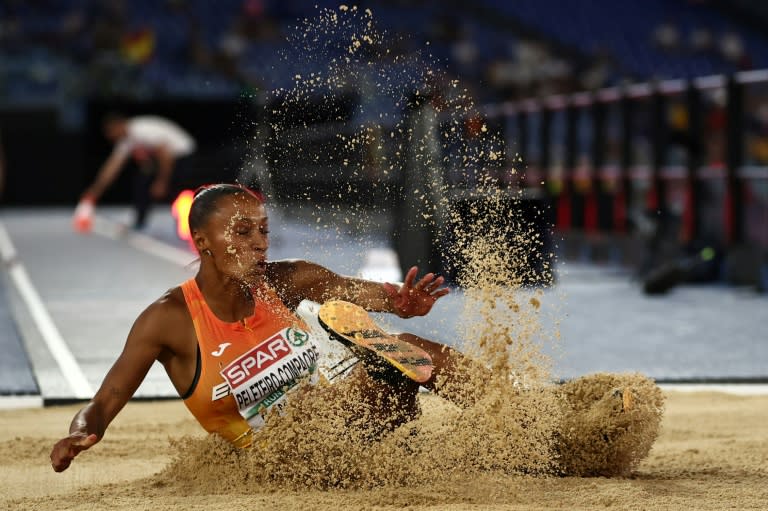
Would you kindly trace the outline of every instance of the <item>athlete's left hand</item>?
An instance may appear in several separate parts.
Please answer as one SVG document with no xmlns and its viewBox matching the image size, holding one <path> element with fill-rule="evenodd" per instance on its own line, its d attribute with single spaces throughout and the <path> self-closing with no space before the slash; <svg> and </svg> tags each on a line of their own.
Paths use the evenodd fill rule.
<svg viewBox="0 0 768 511">
<path fill-rule="evenodd" d="M 403 318 L 426 315 L 431 309 L 436 301 L 449 293 L 449 289 L 442 286 L 445 280 L 442 276 L 437 276 L 433 273 L 428 273 L 414 284 L 419 269 L 415 266 L 408 271 L 403 284 L 399 287 L 390 283 L 383 283 L 385 291 L 392 301 L 393 311 L 399 316 Z"/>
</svg>

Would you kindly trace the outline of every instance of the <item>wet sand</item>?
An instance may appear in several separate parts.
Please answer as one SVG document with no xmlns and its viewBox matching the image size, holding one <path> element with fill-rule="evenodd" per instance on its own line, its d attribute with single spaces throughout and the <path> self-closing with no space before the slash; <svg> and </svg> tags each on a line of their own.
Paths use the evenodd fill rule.
<svg viewBox="0 0 768 511">
<path fill-rule="evenodd" d="M 251 494 L 224 494 L 217 490 L 217 480 L 200 480 L 196 492 L 179 491 L 153 476 L 166 467 L 175 451 L 168 440 L 185 436 L 203 437 L 204 433 L 191 418 L 180 401 L 130 402 L 112 425 L 105 439 L 92 450 L 81 455 L 67 471 L 58 475 L 51 470 L 48 458 L 51 445 L 65 432 L 77 406 L 67 406 L 0 412 L 0 509 L 41 510 L 85 509 L 102 510 L 171 510 L 292 509 L 463 509 L 764 509 L 768 507 L 768 396 L 745 397 L 714 393 L 668 393 L 661 433 L 649 456 L 629 478 L 533 477 L 490 473 L 433 484 L 424 484 L 414 472 L 413 484 L 404 488 L 378 488 L 370 490 L 294 491 L 255 492 Z M 437 397 L 422 395 L 425 417 L 439 421 L 444 408 Z"/>
</svg>

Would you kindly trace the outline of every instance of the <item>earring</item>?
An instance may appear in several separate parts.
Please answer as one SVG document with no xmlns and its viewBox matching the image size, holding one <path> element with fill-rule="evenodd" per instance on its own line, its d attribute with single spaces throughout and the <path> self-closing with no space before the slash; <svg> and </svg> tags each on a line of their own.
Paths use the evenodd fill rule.
<svg viewBox="0 0 768 511">
<path fill-rule="evenodd" d="M 210 249 L 204 249 L 203 252 L 205 255 L 212 256 L 212 251 L 211 253 Z"/>
</svg>

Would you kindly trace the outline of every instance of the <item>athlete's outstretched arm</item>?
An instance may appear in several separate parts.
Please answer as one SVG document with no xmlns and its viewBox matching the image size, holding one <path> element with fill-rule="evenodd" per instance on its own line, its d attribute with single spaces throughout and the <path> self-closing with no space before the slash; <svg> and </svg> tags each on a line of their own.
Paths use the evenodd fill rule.
<svg viewBox="0 0 768 511">
<path fill-rule="evenodd" d="M 106 376 L 100 388 L 90 402 L 76 413 L 71 423 L 68 436 L 61 439 L 53 447 L 50 457 L 53 468 L 57 473 L 67 469 L 75 457 L 101 440 L 107 427 L 132 396 L 159 355 L 162 347 L 158 333 L 158 324 L 161 318 L 156 303 L 147 308 L 135 322 L 127 339 L 124 349 Z"/>
<path fill-rule="evenodd" d="M 269 263 L 268 278 L 287 305 L 294 309 L 304 298 L 320 303 L 328 300 L 337 299 L 353 302 L 369 311 L 394 313 L 401 317 L 419 316 L 427 314 L 437 300 L 449 292 L 447 288 L 442 287 L 445 278 L 429 273 L 417 280 L 418 268 L 414 266 L 408 272 L 402 284 L 383 283 L 339 275 L 319 265 L 307 261 L 295 260 Z"/>
</svg>

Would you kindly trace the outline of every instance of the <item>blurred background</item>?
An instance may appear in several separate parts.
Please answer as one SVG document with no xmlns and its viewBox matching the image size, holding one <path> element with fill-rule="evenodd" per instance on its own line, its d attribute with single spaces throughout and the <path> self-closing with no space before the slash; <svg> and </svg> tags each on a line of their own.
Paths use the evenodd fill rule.
<svg viewBox="0 0 768 511">
<path fill-rule="evenodd" d="M 339 83 L 332 92 L 289 103 L 275 91 L 291 89 L 297 72 L 319 71 L 335 56 L 332 49 L 313 59 L 309 47 L 297 52 L 295 35 L 302 20 L 318 16 L 323 7 L 338 9 L 337 3 L 257 0 L 89 0 L 4 0 L 0 5 L 0 126 L 4 175 L 1 200 L 4 207 L 74 204 L 111 149 L 100 128 L 106 112 L 161 115 L 181 124 L 197 141 L 198 149 L 190 164 L 175 174 L 168 202 L 182 189 L 213 181 L 242 179 L 265 188 L 269 178 L 279 200 L 301 185 L 315 193 L 336 186 L 339 171 L 321 171 L 344 162 L 349 169 L 365 169 L 345 179 L 399 184 L 418 171 L 392 136 L 414 109 L 394 105 L 397 98 L 365 83 L 372 71 L 386 69 L 389 88 L 396 85 L 401 96 L 425 90 L 425 81 L 411 79 L 425 66 L 441 72 L 428 86 L 431 96 L 443 95 L 455 77 L 479 107 L 460 119 L 454 108 L 443 125 L 460 125 L 464 145 L 486 125 L 500 144 L 494 160 L 477 158 L 471 164 L 499 178 L 501 186 L 524 187 L 547 207 L 547 219 L 565 239 L 557 247 L 569 257 L 627 262 L 646 274 L 663 263 L 702 252 L 714 262 L 692 277 L 765 287 L 765 255 L 768 244 L 768 36 L 768 9 L 759 1 L 652 0 L 644 1 L 483 1 L 473 2 L 397 1 L 365 2 L 388 51 L 373 52 L 352 83 Z M 299 146 L 309 143 L 328 158 L 270 157 L 269 152 L 284 155 L 286 137 Z M 127 171 L 103 199 L 105 204 L 129 201 Z M 469 173 L 449 157 L 443 169 L 445 180 L 461 180 Z M 366 137 L 353 150 L 339 147 L 339 132 L 353 136 L 365 129 Z M 282 127 L 316 126 L 305 133 L 275 134 Z M 383 173 L 381 152 L 388 154 L 392 172 Z M 348 37 L 341 25 L 325 39 Z M 387 190 L 376 195 L 385 206 L 392 200 Z M 449 154 L 450 143 L 439 149 Z"/>
<path fill-rule="evenodd" d="M 456 284 L 455 264 L 441 256 L 447 213 L 426 198 L 450 192 L 453 212 L 469 221 L 488 212 L 475 207 L 489 184 L 509 194 L 508 207 L 521 214 L 543 241 L 535 249 L 526 285 L 545 285 L 568 279 L 545 269 L 550 264 L 573 265 L 582 316 L 600 309 L 604 319 L 618 311 L 639 322 L 628 338 L 639 340 L 644 328 L 657 328 L 654 356 L 665 353 L 665 337 L 671 327 L 680 342 L 668 351 L 669 365 L 631 364 L 632 355 L 606 360 L 597 366 L 641 369 L 659 377 L 764 377 L 765 350 L 756 318 L 765 313 L 768 264 L 768 7 L 760 0 L 476 0 L 472 2 L 422 0 L 362 1 L 351 19 L 351 6 L 322 1 L 260 0 L 0 0 L 0 206 L 20 253 L 37 228 L 19 216 L 32 210 L 42 215 L 61 207 L 66 220 L 112 148 L 101 127 L 107 113 L 163 116 L 179 124 L 195 138 L 198 149 L 178 171 L 147 235 L 185 250 L 168 207 L 181 191 L 212 182 L 238 180 L 266 192 L 278 215 L 314 222 L 317 208 L 346 212 L 338 217 L 342 227 L 396 252 L 377 256 L 401 270 L 413 264 L 446 274 Z M 614 301 L 624 292 L 663 295 L 679 285 L 696 283 L 709 287 L 650 306 L 637 295 L 628 302 Z M 703 332 L 719 337 L 691 371 L 673 369 Z M 98 205 L 128 205 L 132 169 L 125 170 Z M 347 259 L 314 250 L 311 258 L 357 272 L 371 254 Z M 717 356 L 730 349 L 730 332 L 743 341 L 733 366 L 717 366 Z M 609 324 L 597 329 L 584 319 L 577 335 L 612 336 Z M 586 358 L 563 371 L 568 375 L 596 368 Z M 276 233 L 275 254 L 288 256 L 290 229 L 282 243 Z M 360 213 L 359 223 L 349 221 L 349 210 Z M 435 222 L 408 221 L 436 214 Z M 668 311 L 678 311 L 676 319 L 662 319 Z M 690 317 L 688 307 L 699 308 L 700 316 Z M 372 43 L 358 52 L 358 39 Z M 581 286 L 601 281 L 600 289 Z M 28 254 L 41 250 L 28 243 Z M 598 342 L 593 353 L 606 352 Z"/>
</svg>

